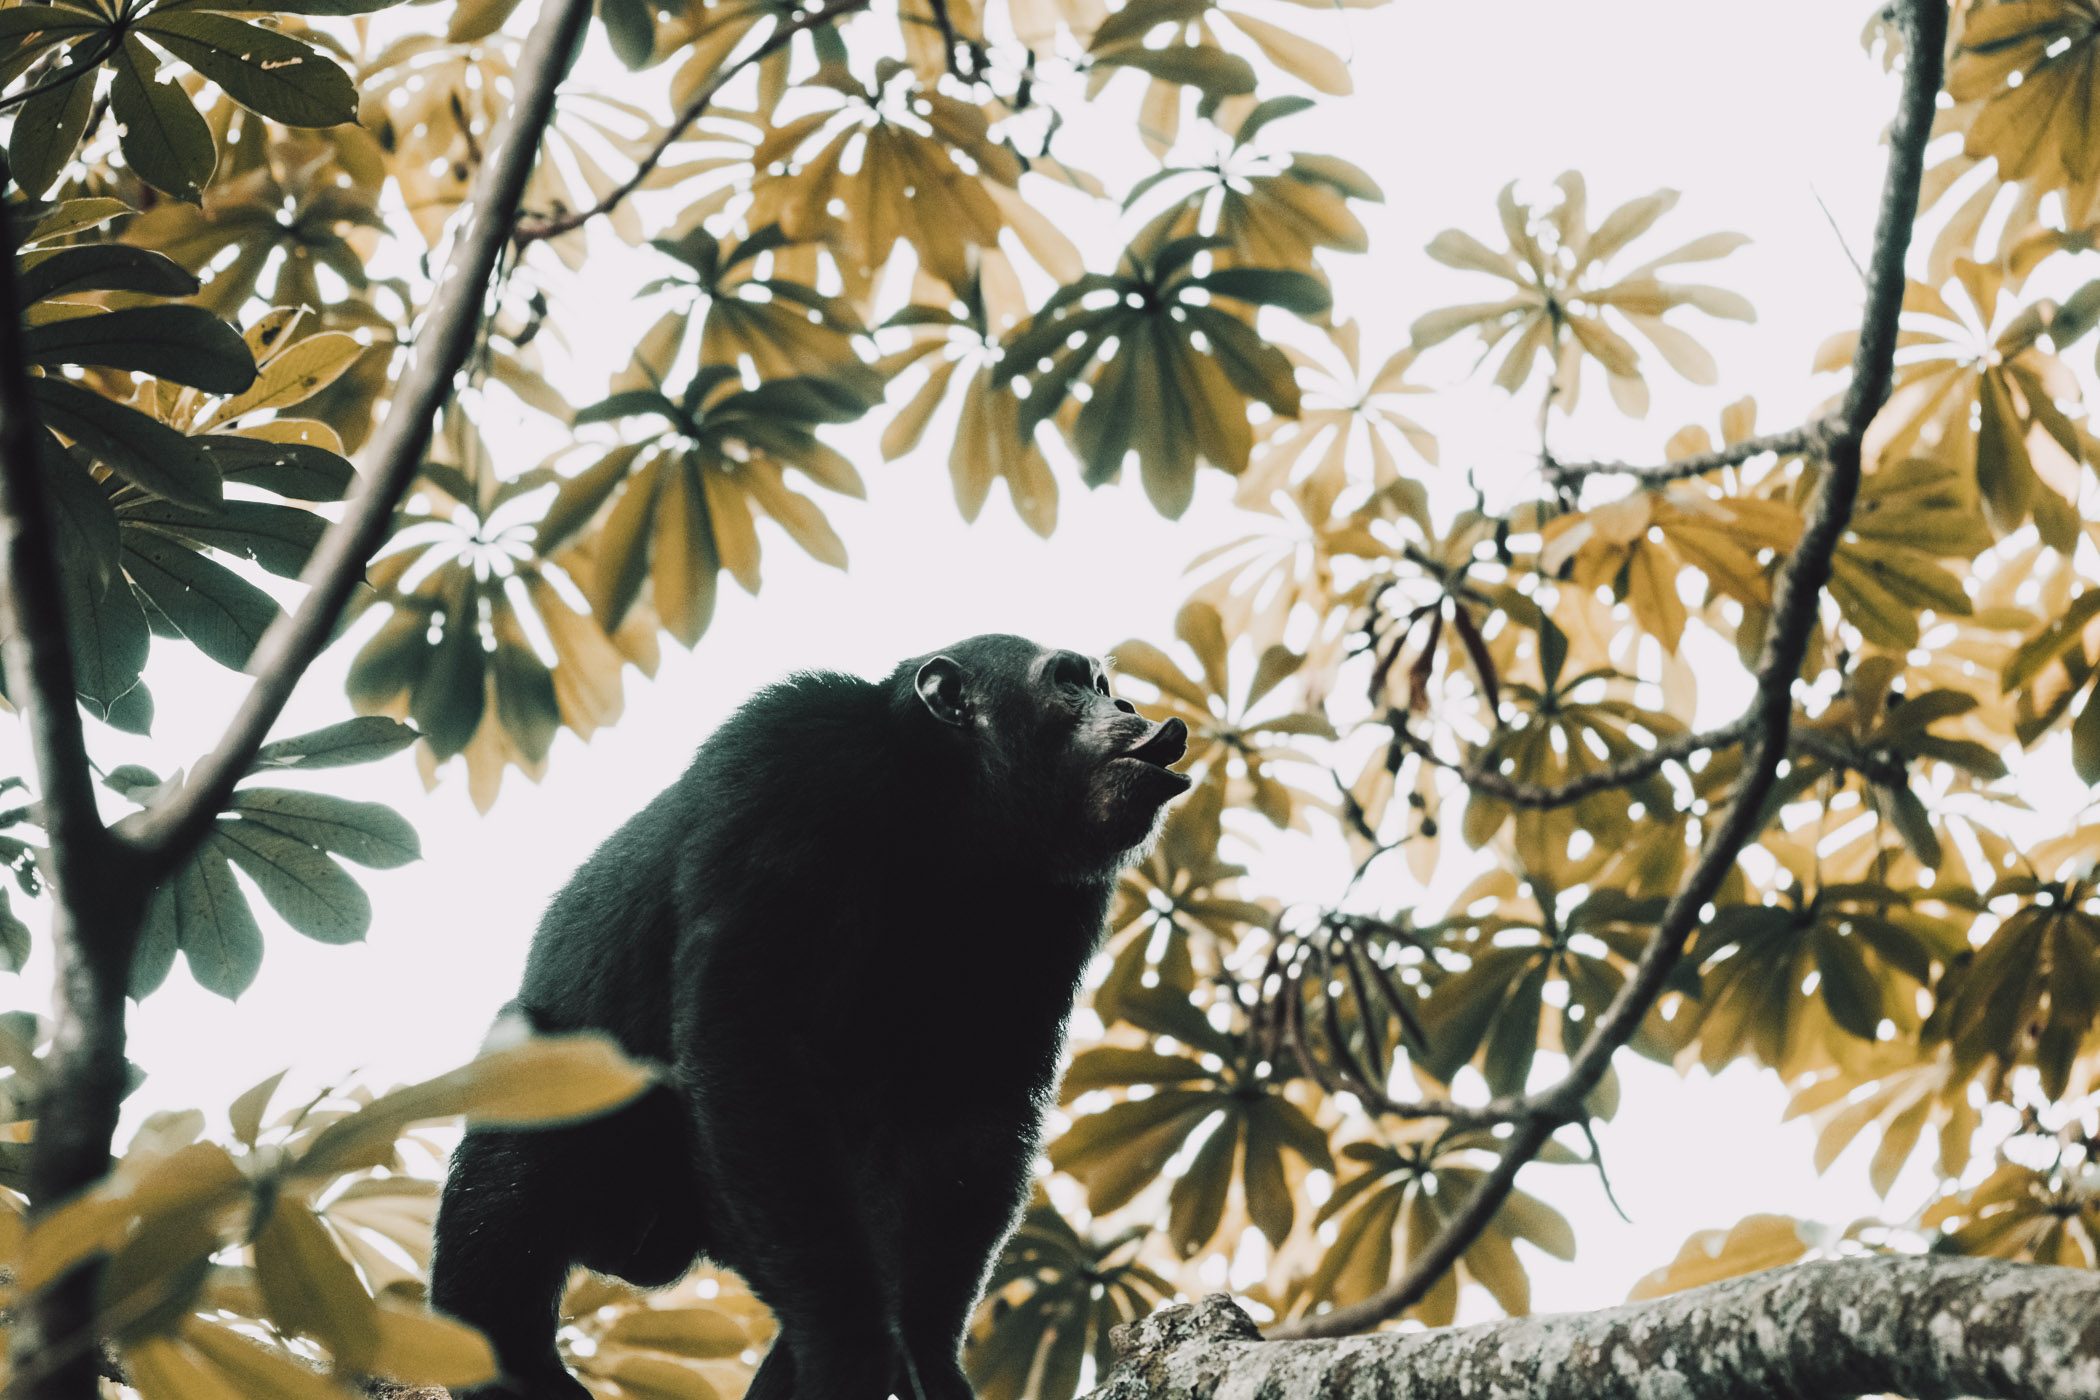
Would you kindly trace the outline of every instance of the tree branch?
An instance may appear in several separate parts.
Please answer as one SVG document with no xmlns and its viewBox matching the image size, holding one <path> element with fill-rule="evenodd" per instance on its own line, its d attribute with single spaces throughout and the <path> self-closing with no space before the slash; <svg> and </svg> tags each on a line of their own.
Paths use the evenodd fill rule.
<svg viewBox="0 0 2100 1400">
<path fill-rule="evenodd" d="M 1629 786 L 1651 777 L 1671 762 L 1681 762 L 1702 751 L 1731 746 L 1743 739 L 1751 724 L 1748 714 L 1721 728 L 1660 740 L 1653 748 L 1616 764 L 1581 774 L 1562 784 L 1546 785 L 1518 782 L 1495 768 L 1474 762 L 1460 763 L 1434 754 L 1427 741 L 1400 727 L 1394 731 L 1398 746 L 1435 767 L 1454 773 L 1468 790 L 1525 810 L 1550 810 L 1572 805 L 1596 794 Z"/>
<path fill-rule="evenodd" d="M 119 829 L 138 848 L 154 879 L 177 867 L 208 831 L 307 668 L 326 645 L 368 561 L 387 538 L 394 510 L 413 482 L 431 438 L 434 417 L 453 394 L 454 381 L 481 324 L 487 287 L 509 235 L 557 94 L 591 9 L 590 0 L 549 0 L 520 52 L 516 98 L 479 171 L 461 227 L 385 419 L 371 439 L 368 468 L 341 518 L 325 532 L 300 578 L 308 591 L 297 611 L 277 620 L 261 638 L 248 665 L 256 678 L 216 749 L 196 765 L 179 794 Z"/>
<path fill-rule="evenodd" d="M 42 476 L 45 454 L 54 449 L 36 418 L 21 343 L 13 211 L 0 199 L 0 613 L 9 696 L 23 717 L 37 770 L 53 907 L 50 931 L 56 971 L 52 1043 L 45 1057 L 26 1183 L 33 1215 L 40 1217 L 105 1173 L 125 1083 L 124 995 L 145 885 L 123 866 L 100 817 L 77 702 L 57 537 Z M 22 1304 L 10 1340 L 17 1360 L 37 1356 L 52 1340 L 76 1334 L 95 1314 L 96 1270 L 79 1266 Z M 24 1400 L 72 1400 L 95 1393 L 95 1359 L 90 1355 L 52 1369 L 43 1380 L 20 1388 Z"/>
<path fill-rule="evenodd" d="M 1262 1342 L 1254 1323 L 1223 1294 L 1164 1310 L 1114 1333 L 1122 1359 L 1089 1400 L 1197 1400 L 1214 1396 L 1286 1396 L 1306 1400 L 1379 1395 L 1433 1400 L 1756 1400 L 1771 1396 L 1839 1396 L 1892 1391 L 1920 1400 L 1967 1396 L 2004 1400 L 2096 1400 L 2100 1395 L 2100 1274 L 2083 1270 L 1931 1256 L 1888 1256 L 1808 1263 L 1754 1274 L 1655 1300 L 1588 1313 L 1511 1319 L 1486 1325 L 1332 1341 Z"/>
<path fill-rule="evenodd" d="M 1570 806 L 1598 793 L 1624 788 L 1651 777 L 1671 762 L 1682 762 L 1699 752 L 1733 746 L 1744 738 L 1752 728 L 1752 716 L 1748 713 L 1725 726 L 1664 740 L 1639 755 L 1554 785 L 1523 783 L 1477 761 L 1461 763 L 1435 754 L 1428 742 L 1400 726 L 1394 730 L 1397 747 L 1442 770 L 1454 773 L 1466 789 L 1523 810 L 1552 810 Z M 1886 785 L 1903 782 L 1906 776 L 1902 763 L 1858 751 L 1827 735 L 1811 731 L 1795 731 L 1790 738 L 1790 749 Z"/>
<path fill-rule="evenodd" d="M 1777 573 L 1769 628 L 1756 672 L 1741 776 L 1689 873 L 1666 906 L 1635 970 L 1594 1025 L 1560 1081 L 1528 1098 L 1501 1158 L 1414 1266 L 1371 1298 L 1279 1326 L 1276 1336 L 1337 1336 L 1363 1331 L 1399 1315 L 1419 1300 L 1494 1218 L 1519 1173 L 1560 1125 L 1581 1115 L 1583 1104 L 1661 994 L 1706 906 L 1762 823 L 1764 805 L 1790 741 L 1792 695 L 1838 542 L 1853 510 L 1861 473 L 1861 442 L 1868 425 L 1888 395 L 1920 177 L 1942 75 L 1947 8 L 1943 0 L 1901 0 L 1908 55 L 1898 111 L 1890 131 L 1889 154 L 1850 385 L 1826 441 L 1826 466 L 1810 502 L 1799 543 Z"/>
<path fill-rule="evenodd" d="M 1642 486 L 1653 487 L 1741 465 L 1755 457 L 1769 453 L 1783 456 L 1801 454 L 1819 455 L 1827 450 L 1827 441 L 1840 422 L 1836 415 L 1787 430 L 1747 439 L 1721 449 L 1657 466 L 1639 466 L 1618 462 L 1560 462 L 1549 454 L 1542 455 L 1541 466 L 1556 487 L 1575 491 L 1591 476 L 1609 475 L 1630 478 Z"/>
<path fill-rule="evenodd" d="M 651 150 L 640 159 L 631 175 L 588 209 L 557 215 L 519 219 L 514 230 L 514 239 L 520 247 L 571 232 L 617 208 L 646 182 L 668 151 L 705 112 L 724 89 L 739 74 L 785 46 L 796 35 L 868 8 L 872 0 L 841 0 L 826 7 L 809 9 L 780 22 L 762 44 L 717 72 L 673 119 Z"/>
</svg>

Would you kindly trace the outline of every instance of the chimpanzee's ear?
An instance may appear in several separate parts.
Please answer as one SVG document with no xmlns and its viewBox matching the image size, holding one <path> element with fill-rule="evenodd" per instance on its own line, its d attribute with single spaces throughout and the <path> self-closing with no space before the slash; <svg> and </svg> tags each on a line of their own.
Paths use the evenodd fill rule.
<svg viewBox="0 0 2100 1400">
<path fill-rule="evenodd" d="M 937 655 L 923 664 L 915 678 L 915 690 L 921 702 L 933 717 L 946 724 L 960 727 L 969 719 L 969 707 L 964 693 L 965 671 L 959 663 L 944 655 Z"/>
</svg>

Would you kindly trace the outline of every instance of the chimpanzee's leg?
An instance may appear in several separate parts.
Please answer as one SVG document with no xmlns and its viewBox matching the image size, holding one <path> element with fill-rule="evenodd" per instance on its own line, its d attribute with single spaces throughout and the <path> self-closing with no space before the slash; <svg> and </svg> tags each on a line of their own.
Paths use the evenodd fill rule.
<svg viewBox="0 0 2100 1400">
<path fill-rule="evenodd" d="M 560 1177 L 561 1144 L 516 1131 L 469 1131 L 452 1160 L 436 1223 L 431 1278 L 431 1306 L 479 1329 L 492 1343 L 504 1381 L 472 1395 L 489 1400 L 589 1400 L 589 1392 L 564 1369 L 555 1346 L 559 1303 L 578 1245 L 570 1224 L 576 1200 Z"/>
</svg>

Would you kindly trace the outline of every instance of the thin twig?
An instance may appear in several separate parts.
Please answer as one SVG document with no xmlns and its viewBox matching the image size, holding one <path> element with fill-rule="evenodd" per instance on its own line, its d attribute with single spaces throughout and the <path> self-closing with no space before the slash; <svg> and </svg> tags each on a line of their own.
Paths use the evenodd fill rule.
<svg viewBox="0 0 2100 1400">
<path fill-rule="evenodd" d="M 1780 570 L 1750 713 L 1752 724 L 1740 778 L 1693 867 L 1667 905 L 1637 965 L 1574 1055 L 1562 1080 L 1528 1099 L 1499 1159 L 1424 1253 L 1398 1278 L 1367 1300 L 1283 1324 L 1271 1337 L 1338 1336 L 1361 1332 L 1396 1317 L 1418 1302 L 1493 1221 L 1521 1172 L 1561 1124 L 1577 1120 L 1618 1049 L 1629 1040 L 1661 994 L 1706 906 L 1764 820 L 1764 805 L 1788 745 L 1793 709 L 1791 693 L 1813 629 L 1837 544 L 1850 516 L 1861 476 L 1861 443 L 1868 425 L 1888 395 L 1923 160 L 1941 80 L 1947 9 L 1943 0 L 1904 0 L 1901 10 L 1909 57 L 1893 128 L 1851 383 L 1825 442 L 1828 467 L 1810 504 L 1799 543 Z"/>
<path fill-rule="evenodd" d="M 307 668 L 326 645 L 369 560 L 387 538 L 395 508 L 412 484 L 430 440 L 435 416 L 453 395 L 455 378 L 476 337 L 492 272 L 510 240 L 516 210 L 538 155 L 541 135 L 552 115 L 558 87 L 592 9 L 589 0 L 550 0 L 520 52 L 516 101 L 491 143 L 490 159 L 480 168 L 461 228 L 385 419 L 371 439 L 368 468 L 341 518 L 324 533 L 300 579 L 308 590 L 297 612 L 278 618 L 259 641 L 249 665 L 256 678 L 215 750 L 197 764 L 179 793 L 120 828 L 158 876 L 175 868 L 208 832 Z"/>
<path fill-rule="evenodd" d="M 969 81 L 968 77 L 962 72 L 958 57 L 958 37 L 950 11 L 948 0 L 927 0 L 942 40 L 946 72 L 960 81 Z"/>
<path fill-rule="evenodd" d="M 1863 284 L 1867 281 L 1866 271 L 1854 253 L 1842 230 L 1827 204 L 1811 183 L 1810 193 L 1846 258 Z"/>
<path fill-rule="evenodd" d="M 723 89 L 743 71 L 783 48 L 798 34 L 868 8 L 872 0 L 841 0 L 826 7 L 809 9 L 781 21 L 762 44 L 718 71 L 677 115 L 648 152 L 637 163 L 631 175 L 588 209 L 563 214 L 519 219 L 512 234 L 520 247 L 576 230 L 592 220 L 612 212 L 646 182 L 670 149 L 713 103 Z"/>
<path fill-rule="evenodd" d="M 1682 762 L 1699 752 L 1735 745 L 1747 734 L 1751 721 L 1747 715 L 1714 730 L 1684 734 L 1658 741 L 1655 746 L 1632 758 L 1578 775 L 1563 784 L 1545 785 L 1520 782 L 1491 767 L 1454 761 L 1435 754 L 1427 742 L 1403 728 L 1396 730 L 1397 747 L 1417 755 L 1431 765 L 1454 773 L 1468 790 L 1524 810 L 1550 810 L 1572 805 L 1599 793 L 1625 788 L 1655 775 L 1669 762 Z"/>
<path fill-rule="evenodd" d="M 1396 750 L 1417 755 L 1429 765 L 1455 774 L 1468 792 L 1495 799 L 1522 810 L 1553 810 L 1573 805 L 1599 793 L 1627 788 L 1654 775 L 1669 763 L 1686 761 L 1696 753 L 1730 747 L 1742 741 L 1752 729 L 1752 716 L 1747 714 L 1723 727 L 1671 738 L 1634 757 L 1606 767 L 1577 775 L 1564 783 L 1550 785 L 1521 782 L 1477 762 L 1463 763 L 1437 755 L 1426 740 L 1402 728 L 1396 729 Z M 1841 769 L 1854 771 L 1881 785 L 1901 784 L 1908 777 L 1903 765 L 1887 757 L 1858 751 L 1824 733 L 1797 730 L 1790 736 L 1790 748 Z"/>
<path fill-rule="evenodd" d="M 1629 478 L 1644 486 L 1656 486 L 1700 476 L 1716 470 L 1739 466 L 1755 457 L 1769 453 L 1785 456 L 1799 454 L 1823 455 L 1827 450 L 1827 438 L 1837 422 L 1836 418 L 1822 419 L 1780 432 L 1749 438 L 1715 451 L 1691 456 L 1658 466 L 1641 466 L 1618 462 L 1563 462 L 1548 455 L 1542 458 L 1541 467 L 1559 489 L 1576 490 L 1590 477 L 1604 475 Z"/>
</svg>

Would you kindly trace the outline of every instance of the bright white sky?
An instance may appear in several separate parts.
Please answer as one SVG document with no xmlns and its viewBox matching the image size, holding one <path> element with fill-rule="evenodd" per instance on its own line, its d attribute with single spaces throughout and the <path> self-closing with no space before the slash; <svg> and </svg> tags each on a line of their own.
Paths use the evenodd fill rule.
<svg viewBox="0 0 2100 1400">
<path fill-rule="evenodd" d="M 718 719 L 757 684 L 800 666 L 872 672 L 958 637 L 994 629 L 1100 652 L 1127 636 L 1169 639 L 1185 560 L 1246 530 L 1213 472 L 1183 523 L 1156 519 L 1134 486 L 1088 494 L 1067 475 L 1059 534 L 1042 543 L 1017 524 L 1001 492 L 975 527 L 962 524 L 949 498 L 940 426 L 933 449 L 885 466 L 869 429 L 839 435 L 871 480 L 871 503 L 822 501 L 853 555 L 844 576 L 808 563 L 776 530 L 767 536 L 765 592 L 754 602 L 731 589 L 696 655 L 670 647 L 653 683 L 630 673 L 626 717 L 585 746 L 564 732 L 541 786 L 511 776 L 492 815 L 474 813 L 457 770 L 426 796 L 408 759 L 322 776 L 326 790 L 391 802 L 420 829 L 425 861 L 365 879 L 377 913 L 369 942 L 349 949 L 316 946 L 264 916 L 269 948 L 259 981 L 237 1005 L 200 992 L 181 969 L 134 1015 L 133 1055 L 151 1074 L 131 1111 L 198 1105 L 215 1115 L 247 1085 L 293 1062 L 294 1080 L 318 1085 L 353 1074 L 380 1085 L 437 1071 L 470 1056 L 495 1008 L 510 996 L 539 909 L 595 844 L 676 774 Z M 1581 416 L 1555 431 L 1565 454 L 1654 457 L 1668 433 L 1752 392 L 1768 428 L 1798 421 L 1831 386 L 1806 376 L 1812 348 L 1855 314 L 1859 282 L 1816 197 L 1856 251 L 1869 244 L 1893 83 L 1857 42 L 1867 5 L 1791 0 L 1748 6 L 1637 0 L 1590 6 L 1523 0 L 1485 6 L 1396 3 L 1343 16 L 1359 90 L 1277 128 L 1298 148 L 1341 153 L 1382 183 L 1389 202 L 1364 211 L 1374 252 L 1330 261 L 1341 307 L 1359 318 L 1372 362 L 1400 343 L 1421 311 L 1488 295 L 1483 280 L 1436 266 L 1420 250 L 1438 230 L 1457 223 L 1494 242 L 1494 194 L 1511 177 L 1542 182 L 1571 167 L 1588 176 L 1593 219 L 1623 200 L 1668 185 L 1685 196 L 1654 236 L 1662 247 L 1721 228 L 1751 234 L 1750 248 L 1700 272 L 1753 298 L 1759 324 L 1683 321 L 1720 359 L 1723 387 L 1697 391 L 1654 366 L 1655 407 L 1645 425 L 1618 421 L 1593 377 Z M 1617 1220 L 1586 1171 L 1536 1168 L 1523 1181 L 1574 1219 L 1582 1252 L 1573 1266 L 1531 1258 L 1538 1307 L 1560 1310 L 1616 1303 L 1639 1274 L 1669 1259 L 1688 1232 L 1768 1209 L 1842 1223 L 1877 1209 L 1856 1152 L 1822 1179 L 1811 1173 L 1809 1130 L 1778 1121 L 1785 1098 L 1774 1080 L 1742 1069 L 1684 1081 L 1645 1064 L 1626 1069 L 1625 1110 L 1600 1136 L 1631 1225 Z M 164 664 L 178 649 L 161 646 L 150 674 L 162 718 L 151 744 L 98 730 L 97 755 L 170 770 L 210 746 L 239 682 L 206 665 Z M 1442 440 L 1444 468 L 1507 482 L 1534 460 L 1533 407 L 1479 384 L 1417 403 Z M 634 283 L 624 279 L 585 302 L 604 319 L 567 325 L 589 395 L 623 362 L 644 319 L 609 303 Z M 1336 889 L 1343 867 L 1334 852 L 1298 845 L 1259 866 L 1262 887 L 1303 899 Z M 343 717 L 341 649 L 309 677 L 280 733 L 299 732 Z M 24 975 L 0 988 L 6 1003 L 41 1007 L 50 981 L 41 923 L 38 952 Z M 1466 373 L 1466 351 L 1424 364 L 1424 383 L 1454 383 Z M 1130 154 L 1067 149 L 1068 158 L 1115 176 Z M 986 928 L 986 994 L 998 995 L 997 928 Z M 545 425 L 520 425 L 519 467 L 534 461 Z M 1899 1187 L 1898 1214 L 1914 1205 L 1923 1179 Z M 1088 243 L 1096 267 L 1116 244 Z"/>
</svg>

